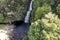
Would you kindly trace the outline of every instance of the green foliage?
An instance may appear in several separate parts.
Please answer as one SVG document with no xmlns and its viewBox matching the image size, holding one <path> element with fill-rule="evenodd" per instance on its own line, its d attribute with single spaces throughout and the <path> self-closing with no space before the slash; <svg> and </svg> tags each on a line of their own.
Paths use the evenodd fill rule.
<svg viewBox="0 0 60 40">
<path fill-rule="evenodd" d="M 45 15 L 40 21 L 38 18 L 38 20 L 32 23 L 31 24 L 28 36 L 29 40 L 60 40 L 60 20 L 57 15 L 53 14 L 52 13 L 51 11 L 50 13 L 46 14 Z"/>
<path fill-rule="evenodd" d="M 0 12 L 0 22 L 3 22 L 4 18 L 2 14 Z"/>
<path fill-rule="evenodd" d="M 51 11 L 51 7 L 47 5 L 43 5 L 45 6 L 40 7 L 39 6 L 35 12 L 35 20 L 39 19 L 45 14 Z"/>
<path fill-rule="evenodd" d="M 0 22 L 7 23 L 7 22 L 11 22 L 13 19 L 13 21 L 20 20 L 24 20 L 25 16 L 26 13 L 28 8 L 29 8 L 29 4 L 30 0 L 0 0 L 0 11 L 1 15 L 0 18 Z M 4 13 L 4 17 L 3 15 Z"/>
<path fill-rule="evenodd" d="M 45 5 L 46 4 L 50 5 L 54 3 L 54 0 L 46 0 L 48 1 L 44 0 L 34 0 L 34 6 L 38 7 L 41 6 Z"/>
<path fill-rule="evenodd" d="M 19 5 L 17 5 L 16 10 L 17 11 L 19 11 L 21 6 Z"/>
<path fill-rule="evenodd" d="M 37 26 L 40 24 L 36 23 L 41 21 L 39 20 L 31 24 L 28 36 L 29 40 L 39 40 L 40 34 L 40 26 Z"/>
<path fill-rule="evenodd" d="M 3 17 L 2 13 L 0 13 L 0 23 L 7 23 L 11 20 L 7 17 L 8 18 Z"/>
<path fill-rule="evenodd" d="M 41 16 L 47 12 L 50 12 L 51 10 L 51 5 L 54 4 L 54 0 L 46 0 L 48 1 L 44 0 L 34 0 L 33 4 L 33 8 L 30 19 L 32 19 L 29 21 L 33 21 L 39 19 L 37 18 L 41 18 Z M 34 17 L 35 17 L 35 18 L 34 19 Z"/>
<path fill-rule="evenodd" d="M 3 4 L 7 4 L 7 0 L 0 0 L 1 3 Z"/>
<path fill-rule="evenodd" d="M 23 38 L 23 40 L 28 40 L 28 36 L 26 34 Z"/>
<path fill-rule="evenodd" d="M 54 1 L 56 0 L 46 0 L 48 1 L 45 0 L 46 4 L 50 5 L 54 4 Z"/>
<path fill-rule="evenodd" d="M 57 9 L 57 13 L 60 17 L 60 4 L 58 4 Z"/>
</svg>

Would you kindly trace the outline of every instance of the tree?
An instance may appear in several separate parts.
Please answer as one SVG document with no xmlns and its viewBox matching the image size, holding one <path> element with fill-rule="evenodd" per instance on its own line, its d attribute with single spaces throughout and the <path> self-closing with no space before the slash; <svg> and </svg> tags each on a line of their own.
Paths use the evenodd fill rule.
<svg viewBox="0 0 60 40">
<path fill-rule="evenodd" d="M 51 11 L 50 13 L 46 14 L 45 15 L 41 20 L 39 19 L 36 21 L 32 23 L 31 24 L 28 36 L 29 40 L 60 40 L 60 20 L 57 15 L 53 14 L 52 13 Z"/>
</svg>

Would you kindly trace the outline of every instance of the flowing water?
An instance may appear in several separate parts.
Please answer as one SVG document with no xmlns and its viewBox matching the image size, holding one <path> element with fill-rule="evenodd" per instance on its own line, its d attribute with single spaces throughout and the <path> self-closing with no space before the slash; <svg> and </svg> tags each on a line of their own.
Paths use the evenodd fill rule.
<svg viewBox="0 0 60 40">
<path fill-rule="evenodd" d="M 29 23 L 29 20 L 30 14 L 32 10 L 32 6 L 33 0 L 31 0 L 30 6 L 28 11 L 27 12 L 27 16 L 26 14 L 25 21 L 23 22 L 28 23 Z"/>
<path fill-rule="evenodd" d="M 4 28 L 4 29 L 0 30 L 0 35 L 1 35 L 0 39 L 2 40 L 3 38 L 4 40 L 6 39 L 6 40 L 10 40 L 11 39 L 12 40 L 13 35 L 12 34 L 14 34 L 14 37 L 13 40 L 23 40 L 24 35 L 27 35 L 29 30 L 29 27 L 30 25 L 29 25 L 29 17 L 30 17 L 30 14 L 32 10 L 32 3 L 33 3 L 33 0 L 31 0 L 30 5 L 26 15 L 24 23 L 22 23 L 23 24 L 15 27 L 15 26 L 12 26 L 12 25 L 7 25 L 7 27 Z M 5 37 L 7 37 L 7 39 Z M 7 32 L 5 33 L 5 32 Z M 1 34 L 3 34 L 1 35 Z M 2 36 L 2 35 L 4 35 Z M 8 35 L 10 35 L 8 36 Z M 5 36 L 3 37 L 3 36 Z M 12 34 L 11 34 L 12 33 Z M 11 36 L 10 36 L 11 35 Z M 8 39 L 9 38 L 9 39 Z"/>
<path fill-rule="evenodd" d="M 31 0 L 30 4 L 29 9 L 27 12 L 24 23 L 21 25 L 15 28 L 15 30 L 14 30 L 16 35 L 14 36 L 14 40 L 19 40 L 23 40 L 21 39 L 20 38 L 22 34 L 23 37 L 24 33 L 27 34 L 29 29 L 29 20 L 30 14 L 32 10 L 32 6 L 33 0 Z"/>
</svg>

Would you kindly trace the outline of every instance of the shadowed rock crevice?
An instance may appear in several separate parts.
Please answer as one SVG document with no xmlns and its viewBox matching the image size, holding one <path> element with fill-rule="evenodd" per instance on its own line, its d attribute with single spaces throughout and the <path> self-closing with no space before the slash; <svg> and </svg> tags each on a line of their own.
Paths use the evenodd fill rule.
<svg viewBox="0 0 60 40">
<path fill-rule="evenodd" d="M 17 21 L 12 22 L 12 24 L 15 24 L 13 25 L 18 26 L 22 24 L 23 23 L 25 22 L 21 20 Z"/>
</svg>

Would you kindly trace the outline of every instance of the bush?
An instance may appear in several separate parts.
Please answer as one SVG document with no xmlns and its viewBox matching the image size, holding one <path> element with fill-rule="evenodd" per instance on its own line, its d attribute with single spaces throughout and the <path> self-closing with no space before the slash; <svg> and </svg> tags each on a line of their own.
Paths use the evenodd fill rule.
<svg viewBox="0 0 60 40">
<path fill-rule="evenodd" d="M 60 40 L 60 20 L 57 15 L 51 13 L 51 12 L 47 14 L 40 20 L 39 18 L 37 21 L 36 21 L 32 23 L 31 24 L 28 36 L 29 40 Z"/>
<path fill-rule="evenodd" d="M 48 1 L 44 0 L 34 0 L 34 6 L 38 7 L 41 6 L 46 5 L 44 4 L 52 5 L 54 2 L 54 0 L 46 0 Z"/>
<path fill-rule="evenodd" d="M 33 22 L 34 21 L 34 19 L 36 20 L 36 19 L 38 19 L 38 17 L 37 18 L 34 18 L 34 16 L 36 14 L 37 16 L 43 16 L 39 14 L 42 14 L 46 12 L 47 9 L 47 13 L 49 10 L 51 10 L 51 5 L 53 5 L 55 0 L 48 0 L 46 1 L 46 0 L 34 0 L 34 2 L 33 2 L 33 9 L 31 14 L 31 17 L 30 17 L 30 22 Z M 36 11 L 37 11 L 37 14 Z M 45 7 L 47 7 L 45 8 Z M 48 6 L 47 6 L 48 5 Z M 45 11 L 45 12 L 44 11 Z M 42 13 L 41 13 L 42 12 Z M 39 18 L 40 18 L 40 17 Z"/>
<path fill-rule="evenodd" d="M 39 6 L 35 12 L 35 20 L 39 19 L 45 14 L 51 11 L 51 7 L 47 5 L 43 5 L 45 6 L 40 7 Z"/>
<path fill-rule="evenodd" d="M 57 13 L 60 17 L 60 4 L 58 4 L 57 9 Z"/>
</svg>

